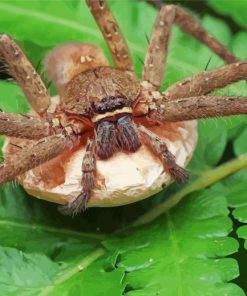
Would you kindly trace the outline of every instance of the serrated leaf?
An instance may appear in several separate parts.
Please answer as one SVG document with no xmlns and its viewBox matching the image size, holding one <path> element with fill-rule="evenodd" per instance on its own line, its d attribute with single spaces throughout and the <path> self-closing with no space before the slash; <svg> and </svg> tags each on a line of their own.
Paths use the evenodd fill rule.
<svg viewBox="0 0 247 296">
<path fill-rule="evenodd" d="M 120 270 L 109 273 L 102 269 L 103 259 L 93 264 L 87 269 L 88 265 L 104 254 L 104 250 L 98 249 L 88 253 L 81 252 L 79 256 L 74 255 L 75 261 L 71 265 L 64 262 L 56 262 L 44 255 L 32 253 L 28 254 L 13 248 L 6 248 L 0 247 L 0 270 L 1 274 L 0 285 L 0 289 L 1 295 L 11 296 L 14 295 L 28 296 L 35 295 L 43 296 L 50 295 L 66 295 L 85 294 L 97 296 L 98 295 L 108 295 L 112 292 L 116 296 L 121 295 L 121 289 L 122 271 Z M 103 294 L 98 287 L 105 285 Z M 97 281 L 100 286 L 96 285 L 92 278 L 97 278 Z"/>
<path fill-rule="evenodd" d="M 110 295 L 119 296 L 123 295 L 121 282 L 123 277 L 123 270 L 119 269 L 111 271 L 112 272 L 105 271 L 103 267 L 105 258 L 102 258 L 88 267 L 88 268 L 79 272 L 68 280 L 54 288 L 51 293 L 43 295 L 60 296 L 60 295 L 69 296 L 78 295 L 106 296 Z"/>
<path fill-rule="evenodd" d="M 232 214 L 239 222 L 243 223 L 247 223 L 247 168 L 238 172 L 227 178 L 223 181 L 213 186 L 213 191 L 220 193 L 226 197 L 229 207 L 233 208 Z M 245 232 L 246 226 L 242 226 L 236 231 L 239 237 L 247 239 Z M 247 246 L 246 241 L 244 246 Z"/>
<path fill-rule="evenodd" d="M 119 254 L 116 266 L 125 270 L 126 274 L 123 283 L 125 290 L 125 295 L 208 295 L 245 295 L 236 285 L 225 283 L 238 276 L 238 268 L 236 262 L 232 259 L 221 259 L 237 250 L 238 244 L 234 239 L 226 237 L 231 230 L 231 221 L 228 216 L 227 204 L 225 198 L 219 195 L 215 194 L 209 190 L 203 192 L 194 194 L 189 197 L 177 207 L 169 212 L 162 218 L 148 226 L 131 231 L 118 238 L 113 238 L 104 242 L 104 246 L 114 254 L 117 250 Z"/>
<path fill-rule="evenodd" d="M 245 249 L 247 249 L 247 225 L 243 226 L 242 226 L 238 228 L 237 233 L 239 237 L 244 239 L 245 240 L 244 247 L 245 245 Z"/>
</svg>

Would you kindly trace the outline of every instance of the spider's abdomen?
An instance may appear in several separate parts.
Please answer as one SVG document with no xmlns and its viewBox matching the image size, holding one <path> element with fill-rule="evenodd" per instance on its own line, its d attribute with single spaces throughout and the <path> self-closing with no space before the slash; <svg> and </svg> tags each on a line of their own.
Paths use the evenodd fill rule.
<svg viewBox="0 0 247 296">
<path fill-rule="evenodd" d="M 139 82 L 130 74 L 116 68 L 104 67 L 101 67 L 83 72 L 74 77 L 72 80 L 66 84 L 61 95 L 62 102 L 62 107 L 66 112 L 83 115 L 88 117 L 92 117 L 96 114 L 101 114 L 110 110 L 113 110 L 124 107 L 130 107 L 137 97 L 140 89 Z"/>
</svg>

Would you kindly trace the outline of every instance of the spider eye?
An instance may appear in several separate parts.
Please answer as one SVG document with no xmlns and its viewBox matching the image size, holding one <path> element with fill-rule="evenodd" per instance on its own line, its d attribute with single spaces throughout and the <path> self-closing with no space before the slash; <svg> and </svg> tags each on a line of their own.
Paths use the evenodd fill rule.
<svg viewBox="0 0 247 296">
<path fill-rule="evenodd" d="M 107 112 L 111 112 L 122 108 L 126 106 L 128 101 L 126 97 L 122 96 L 108 96 L 110 97 L 105 97 L 100 100 L 101 101 L 96 101 L 92 103 L 92 106 L 96 113 L 103 114 Z"/>
</svg>

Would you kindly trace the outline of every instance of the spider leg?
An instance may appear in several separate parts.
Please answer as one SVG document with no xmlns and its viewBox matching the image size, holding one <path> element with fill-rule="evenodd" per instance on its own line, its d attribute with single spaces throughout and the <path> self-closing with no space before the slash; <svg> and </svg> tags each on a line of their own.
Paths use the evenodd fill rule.
<svg viewBox="0 0 247 296">
<path fill-rule="evenodd" d="M 239 60 L 227 50 L 228 49 L 203 29 L 193 17 L 181 8 L 175 5 L 163 5 L 160 10 L 155 22 L 146 55 L 142 80 L 150 82 L 153 85 L 154 89 L 159 89 L 163 75 L 164 70 L 164 66 L 166 62 L 168 46 L 173 24 L 177 24 L 181 29 L 195 38 L 208 47 L 223 59 L 227 63 L 237 62 Z"/>
<path fill-rule="evenodd" d="M 204 118 L 224 116 L 244 114 L 247 114 L 247 97 L 221 96 L 197 96 L 168 101 L 166 100 L 156 101 L 156 109 L 150 112 L 150 117 L 158 121 L 168 121 L 172 122 L 181 121 Z"/>
<path fill-rule="evenodd" d="M 162 93 L 166 98 L 167 100 L 171 100 L 180 98 L 196 96 L 205 95 L 210 93 L 218 88 L 222 88 L 232 83 L 242 80 L 247 79 L 247 60 L 235 63 L 234 63 L 220 67 L 216 69 L 202 72 L 170 86 L 166 91 Z"/>
<path fill-rule="evenodd" d="M 11 113 L 0 112 L 0 134 L 6 136 L 22 138 L 35 140 L 40 139 L 46 137 L 50 135 L 50 126 L 48 122 L 43 121 L 36 117 Z"/>
<path fill-rule="evenodd" d="M 27 149 L 23 149 L 19 154 L 13 155 L 10 159 L 8 158 L 4 161 L 0 163 L 0 184 L 7 182 L 12 180 L 19 175 L 24 173 L 29 170 L 38 166 L 43 163 L 48 161 L 54 158 L 63 152 L 67 148 L 68 148 L 71 143 L 71 138 L 60 134 L 59 135 L 55 135 L 44 138 L 34 143 L 31 147 Z"/>
<path fill-rule="evenodd" d="M 16 43 L 15 41 L 11 39 L 8 35 L 5 34 L 0 37 L 0 56 L 4 61 L 7 65 L 10 75 L 15 79 L 22 89 L 28 101 L 31 106 L 36 112 L 41 114 L 44 113 L 49 106 L 50 102 L 50 97 L 46 88 L 43 82 L 40 77 L 37 73 L 32 65 L 21 49 Z"/>
<path fill-rule="evenodd" d="M 133 65 L 129 50 L 126 42 L 115 19 L 104 0 L 87 0 L 87 3 L 106 41 L 108 45 L 114 64 L 118 68 L 125 70 L 133 71 Z"/>
<path fill-rule="evenodd" d="M 175 156 L 169 151 L 167 146 L 165 142 L 161 140 L 158 136 L 143 126 L 142 125 L 138 125 L 137 127 L 140 133 L 146 144 L 150 146 L 154 153 L 158 155 L 162 162 L 164 167 L 164 170 L 171 175 L 174 180 L 179 183 L 183 183 L 187 180 L 189 176 L 187 171 L 183 168 L 179 166 L 176 162 Z"/>
<path fill-rule="evenodd" d="M 91 194 L 92 190 L 94 187 L 94 177 L 96 169 L 96 161 L 94 149 L 95 142 L 94 139 L 88 139 L 87 145 L 86 146 L 86 150 L 82 163 L 82 180 L 81 182 L 83 190 L 82 191 L 77 197 L 66 205 L 62 206 L 59 206 L 59 210 L 62 214 L 67 215 L 76 215 L 82 211 L 85 210 L 87 202 L 89 201 Z"/>
</svg>

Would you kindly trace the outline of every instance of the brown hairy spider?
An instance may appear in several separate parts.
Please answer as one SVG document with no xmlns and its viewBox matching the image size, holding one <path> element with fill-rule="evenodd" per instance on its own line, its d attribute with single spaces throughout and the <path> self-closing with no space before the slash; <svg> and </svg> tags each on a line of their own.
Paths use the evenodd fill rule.
<svg viewBox="0 0 247 296">
<path fill-rule="evenodd" d="M 48 56 L 46 62 L 46 70 L 58 89 L 61 103 L 54 113 L 50 109 L 50 96 L 41 79 L 18 45 L 4 33 L 0 40 L 0 57 L 6 63 L 10 73 L 19 84 L 32 108 L 40 117 L 0 112 L 0 133 L 6 136 L 35 140 L 33 144 L 10 159 L 7 157 L 0 167 L 0 184 L 4 183 L 13 179 L 27 171 L 62 154 L 69 147 L 74 147 L 81 141 L 87 145 L 82 165 L 82 191 L 77 197 L 61 209 L 66 214 L 76 214 L 85 208 L 95 186 L 96 162 L 97 158 L 107 160 L 120 150 L 129 153 L 135 152 L 145 143 L 161 160 L 165 171 L 172 176 L 175 181 L 182 182 L 188 178 L 188 172 L 178 165 L 174 156 L 169 150 L 165 142 L 148 129 L 148 125 L 164 122 L 175 122 L 210 117 L 247 113 L 247 97 L 209 96 L 214 90 L 247 78 L 247 61 L 239 61 L 221 44 L 211 36 L 183 9 L 175 5 L 165 5 L 161 7 L 154 25 L 147 52 L 141 82 L 136 79 L 129 50 L 116 21 L 104 1 L 87 0 L 88 5 L 108 45 L 115 67 L 109 67 L 105 57 L 98 47 L 87 44 L 65 44 L 54 49 Z M 171 30 L 174 23 L 207 46 L 222 58 L 228 64 L 217 69 L 203 72 L 172 85 L 162 93 L 158 92 L 162 80 Z"/>
</svg>

